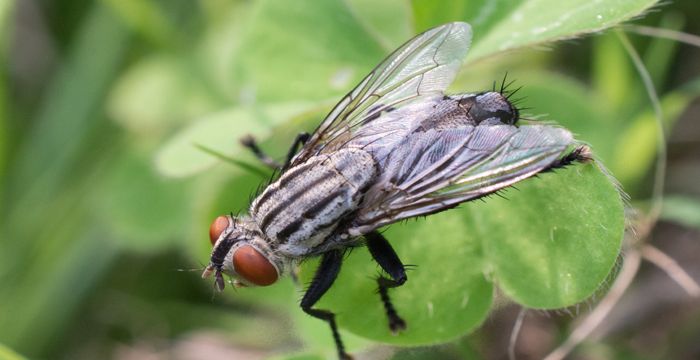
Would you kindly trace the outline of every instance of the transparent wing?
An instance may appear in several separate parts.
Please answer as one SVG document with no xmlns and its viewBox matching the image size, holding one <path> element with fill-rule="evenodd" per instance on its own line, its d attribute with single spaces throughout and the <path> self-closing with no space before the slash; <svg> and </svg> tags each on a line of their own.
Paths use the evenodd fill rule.
<svg viewBox="0 0 700 360">
<path fill-rule="evenodd" d="M 453 80 L 469 47 L 471 40 L 471 26 L 462 22 L 453 22 L 431 29 L 409 40 L 390 55 L 371 72 L 349 93 L 338 103 L 314 132 L 309 140 L 293 160 L 292 166 L 302 163 L 312 156 L 337 149 L 347 143 L 359 127 L 377 118 L 382 111 L 398 106 L 402 103 L 423 96 L 441 94 Z"/>
<path fill-rule="evenodd" d="M 562 128 L 543 125 L 529 125 L 517 127 L 508 125 L 472 126 L 440 130 L 431 129 L 420 136 L 406 139 L 391 155 L 381 179 L 366 195 L 353 232 L 357 234 L 362 234 L 377 228 L 406 218 L 429 214 L 454 207 L 458 204 L 494 192 L 538 173 L 545 169 L 566 154 L 575 142 L 570 132 Z"/>
</svg>

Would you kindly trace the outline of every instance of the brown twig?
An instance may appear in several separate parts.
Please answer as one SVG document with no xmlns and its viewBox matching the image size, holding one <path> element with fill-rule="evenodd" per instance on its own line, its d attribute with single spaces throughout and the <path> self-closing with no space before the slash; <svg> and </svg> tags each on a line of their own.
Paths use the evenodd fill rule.
<svg viewBox="0 0 700 360">
<path fill-rule="evenodd" d="M 510 337 L 508 351 L 508 356 L 509 360 L 516 360 L 515 349 L 517 341 L 527 310 L 523 306 L 519 312 Z"/>
<path fill-rule="evenodd" d="M 693 46 L 700 47 L 700 36 L 695 35 L 673 30 L 639 25 L 627 25 L 623 27 L 625 30 L 637 33 L 643 35 L 651 36 L 673 40 L 688 44 Z"/>
<path fill-rule="evenodd" d="M 646 243 L 641 250 L 641 254 L 644 259 L 654 264 L 662 270 L 692 297 L 700 297 L 700 287 L 696 281 L 672 258 L 657 248 Z"/>
<path fill-rule="evenodd" d="M 581 324 L 577 326 L 564 343 L 560 345 L 544 358 L 546 360 L 560 360 L 565 358 L 575 347 L 586 339 L 598 326 L 607 316 L 623 295 L 637 274 L 641 260 L 640 252 L 636 249 L 630 249 L 626 254 L 622 268 L 619 274 L 610 290 Z"/>
</svg>

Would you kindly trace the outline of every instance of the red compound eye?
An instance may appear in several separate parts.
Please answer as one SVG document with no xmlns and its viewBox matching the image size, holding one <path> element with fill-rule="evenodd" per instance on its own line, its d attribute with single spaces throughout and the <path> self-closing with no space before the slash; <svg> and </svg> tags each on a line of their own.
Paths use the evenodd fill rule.
<svg viewBox="0 0 700 360">
<path fill-rule="evenodd" d="M 217 217 L 210 226 L 209 233 L 211 243 L 214 245 L 222 233 L 229 225 L 229 220 L 228 216 L 222 216 Z"/>
<path fill-rule="evenodd" d="M 253 247 L 249 245 L 243 245 L 234 252 L 233 259 L 233 263 L 236 273 L 251 283 L 260 286 L 265 286 L 273 284 L 277 280 L 278 276 L 277 270 L 271 262 L 266 257 Z"/>
</svg>

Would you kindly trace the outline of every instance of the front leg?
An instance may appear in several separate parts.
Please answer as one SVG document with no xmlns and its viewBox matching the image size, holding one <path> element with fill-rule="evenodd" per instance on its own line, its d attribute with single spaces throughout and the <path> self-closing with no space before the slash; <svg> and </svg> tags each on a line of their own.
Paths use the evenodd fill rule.
<svg viewBox="0 0 700 360">
<path fill-rule="evenodd" d="M 312 316 L 328 322 L 331 328 L 338 354 L 340 359 L 345 360 L 349 360 L 353 358 L 346 353 L 338 331 L 334 313 L 330 311 L 312 308 L 313 305 L 324 295 L 334 282 L 340 270 L 343 258 L 343 251 L 339 250 L 333 250 L 323 254 L 321 262 L 316 271 L 312 281 L 305 293 L 301 301 L 301 307 L 303 311 Z"/>
<path fill-rule="evenodd" d="M 283 171 L 289 167 L 292 159 L 296 154 L 299 146 L 305 144 L 308 140 L 310 136 L 308 133 L 303 132 L 298 134 L 288 152 L 286 160 L 284 164 L 279 163 L 273 159 L 262 150 L 253 136 L 251 134 L 240 139 L 242 145 L 252 151 L 255 156 L 263 163 L 274 170 L 280 169 Z"/>
<path fill-rule="evenodd" d="M 248 135 L 241 138 L 240 142 L 243 146 L 247 148 L 264 164 L 270 168 L 274 170 L 279 169 L 282 165 L 273 159 L 262 150 L 257 143 L 256 139 L 252 135 Z"/>
<path fill-rule="evenodd" d="M 282 166 L 281 171 L 285 171 L 290 165 L 293 158 L 296 154 L 299 146 L 303 146 L 308 141 L 310 137 L 309 133 L 303 132 L 298 134 L 288 152 L 286 160 L 284 165 Z"/>
<path fill-rule="evenodd" d="M 378 291 L 385 309 L 389 324 L 390 331 L 395 334 L 406 329 L 406 323 L 397 313 L 388 295 L 388 289 L 403 285 L 407 280 L 405 268 L 398 256 L 384 236 L 375 230 L 365 235 L 367 242 L 367 246 L 373 258 L 380 266 L 391 278 L 381 276 L 377 277 Z"/>
</svg>

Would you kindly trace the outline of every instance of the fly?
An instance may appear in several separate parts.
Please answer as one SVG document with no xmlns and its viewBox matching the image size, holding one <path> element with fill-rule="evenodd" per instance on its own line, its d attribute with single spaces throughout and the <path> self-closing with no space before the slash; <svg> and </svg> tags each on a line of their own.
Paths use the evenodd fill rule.
<svg viewBox="0 0 700 360">
<path fill-rule="evenodd" d="M 445 95 L 444 91 L 457 74 L 471 42 L 471 26 L 462 22 L 453 22 L 431 29 L 406 42 L 383 61 L 337 104 L 312 134 L 300 134 L 292 146 L 277 178 L 255 198 L 245 216 L 219 216 L 210 226 L 210 239 L 213 245 L 210 263 L 204 271 L 203 277 L 214 275 L 216 288 L 221 291 L 225 285 L 223 274 L 233 276 L 235 286 L 268 286 L 292 271 L 297 262 L 318 255 L 322 259 L 300 305 L 306 313 L 329 323 L 340 358 L 349 359 L 338 332 L 334 313 L 313 307 L 332 285 L 340 270 L 345 251 L 351 247 L 365 245 L 374 259 L 388 276 L 377 277 L 378 292 L 386 311 L 389 329 L 395 333 L 406 328 L 406 323 L 397 313 L 388 295 L 388 289 L 400 286 L 407 281 L 405 267 L 389 243 L 376 229 L 404 219 L 436 213 L 497 191 L 539 173 L 590 159 L 589 149 L 576 141 L 568 130 L 550 125 L 518 124 L 519 114 L 505 90 Z M 266 165 L 277 165 L 261 151 L 251 137 L 243 141 Z"/>
</svg>

